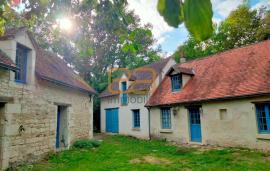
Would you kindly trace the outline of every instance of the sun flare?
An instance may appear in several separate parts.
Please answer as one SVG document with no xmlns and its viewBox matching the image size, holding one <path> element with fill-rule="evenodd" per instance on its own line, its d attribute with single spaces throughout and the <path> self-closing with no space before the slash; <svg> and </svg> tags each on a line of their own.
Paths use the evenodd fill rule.
<svg viewBox="0 0 270 171">
<path fill-rule="evenodd" d="M 72 21 L 68 18 L 60 18 L 62 19 L 58 19 L 59 28 L 62 30 L 67 31 L 71 31 L 72 27 Z"/>
</svg>

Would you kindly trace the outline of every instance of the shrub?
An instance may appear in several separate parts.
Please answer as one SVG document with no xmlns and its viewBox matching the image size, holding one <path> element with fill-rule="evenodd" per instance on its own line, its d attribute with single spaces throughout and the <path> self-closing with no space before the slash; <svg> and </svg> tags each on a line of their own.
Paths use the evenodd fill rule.
<svg viewBox="0 0 270 171">
<path fill-rule="evenodd" d="M 84 139 L 86 140 L 80 140 L 76 141 L 73 145 L 74 148 L 86 149 L 99 147 L 101 143 L 98 141 L 94 140 L 90 140 Z"/>
</svg>

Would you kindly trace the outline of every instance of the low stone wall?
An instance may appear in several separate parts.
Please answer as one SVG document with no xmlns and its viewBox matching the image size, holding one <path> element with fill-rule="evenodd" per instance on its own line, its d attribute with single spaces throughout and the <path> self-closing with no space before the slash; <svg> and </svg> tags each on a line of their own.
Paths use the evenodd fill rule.
<svg viewBox="0 0 270 171">
<path fill-rule="evenodd" d="M 25 161 L 29 162 L 40 159 L 50 151 L 55 151 L 57 116 L 57 104 L 68 105 L 68 139 L 69 145 L 77 139 L 88 138 L 92 138 L 93 135 L 92 130 L 92 109 L 93 103 L 88 94 L 77 91 L 69 88 L 65 88 L 45 81 L 36 80 L 34 85 L 30 85 L 16 84 L 13 80 L 9 80 L 9 72 L 3 71 L 0 70 L 0 97 L 7 98 L 5 99 L 13 98 L 13 100 L 6 103 L 4 107 L 4 112 L 0 117 L 0 121 L 3 126 L 2 131 L 4 136 L 0 137 L 2 147 L 2 159 L 0 159 L 0 165 L 2 165 L 2 169 Z"/>
</svg>

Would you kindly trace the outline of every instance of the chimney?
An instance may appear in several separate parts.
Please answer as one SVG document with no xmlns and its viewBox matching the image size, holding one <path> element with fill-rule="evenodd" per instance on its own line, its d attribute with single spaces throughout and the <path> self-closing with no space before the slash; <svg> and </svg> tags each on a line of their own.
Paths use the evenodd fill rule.
<svg viewBox="0 0 270 171">
<path fill-rule="evenodd" d="M 186 58 L 185 57 L 181 57 L 180 59 L 180 63 L 185 63 L 186 62 Z"/>
<path fill-rule="evenodd" d="M 183 50 L 181 50 L 180 53 L 180 63 L 185 63 L 186 61 L 185 55 Z"/>
</svg>

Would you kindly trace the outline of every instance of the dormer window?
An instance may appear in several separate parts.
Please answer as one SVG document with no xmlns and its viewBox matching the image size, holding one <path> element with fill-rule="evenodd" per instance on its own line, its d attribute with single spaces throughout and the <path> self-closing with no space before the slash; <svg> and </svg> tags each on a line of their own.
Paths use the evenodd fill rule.
<svg viewBox="0 0 270 171">
<path fill-rule="evenodd" d="M 18 69 L 15 74 L 15 81 L 21 83 L 26 83 L 27 79 L 27 58 L 29 50 L 21 45 L 18 44 L 17 46 L 16 55 L 16 65 Z"/>
<path fill-rule="evenodd" d="M 171 86 L 172 92 L 176 92 L 180 91 L 195 74 L 194 70 L 191 68 L 187 68 L 176 65 L 170 69 L 166 75 L 170 77 L 171 79 Z"/>
<path fill-rule="evenodd" d="M 173 92 L 180 91 L 180 90 L 182 86 L 182 76 L 179 74 L 175 75 L 173 75 L 171 76 L 171 80 L 172 90 Z"/>
</svg>

